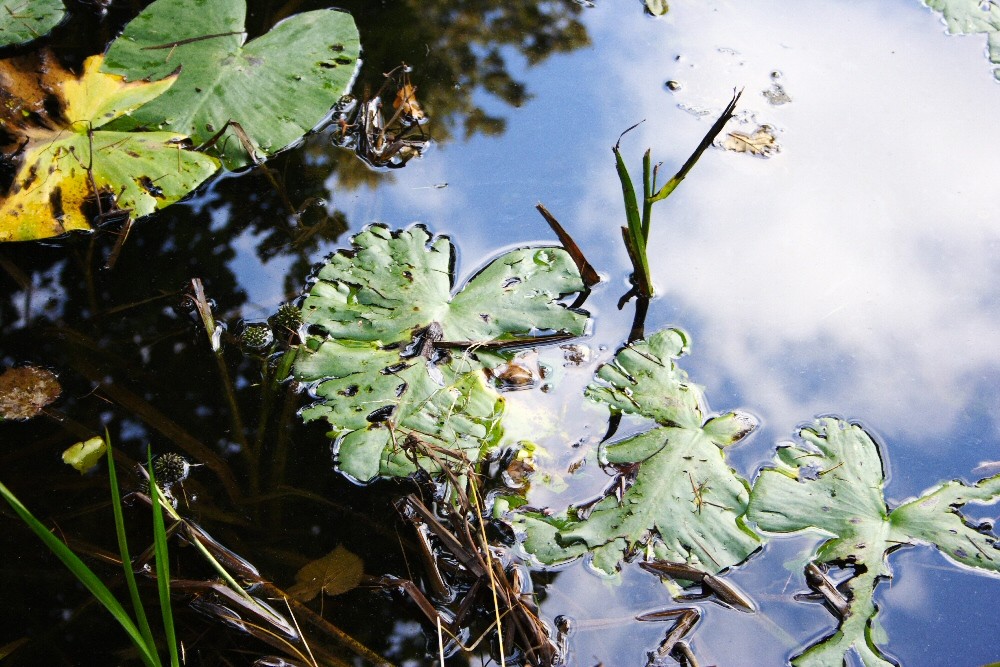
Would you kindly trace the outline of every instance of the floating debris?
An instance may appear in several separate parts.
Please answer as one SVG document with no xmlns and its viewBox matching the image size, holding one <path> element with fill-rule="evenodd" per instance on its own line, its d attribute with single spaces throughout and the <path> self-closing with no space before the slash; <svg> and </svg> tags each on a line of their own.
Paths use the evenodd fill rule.
<svg viewBox="0 0 1000 667">
<path fill-rule="evenodd" d="M 32 365 L 6 369 L 0 377 L 0 418 L 8 420 L 28 420 L 38 415 L 44 407 L 55 401 L 61 395 L 61 387 L 54 373 Z"/>
<path fill-rule="evenodd" d="M 729 132 L 721 146 L 727 150 L 739 153 L 747 153 L 754 156 L 768 158 L 780 150 L 775 138 L 774 129 L 768 125 L 761 125 L 750 135 L 735 131 Z"/>
</svg>

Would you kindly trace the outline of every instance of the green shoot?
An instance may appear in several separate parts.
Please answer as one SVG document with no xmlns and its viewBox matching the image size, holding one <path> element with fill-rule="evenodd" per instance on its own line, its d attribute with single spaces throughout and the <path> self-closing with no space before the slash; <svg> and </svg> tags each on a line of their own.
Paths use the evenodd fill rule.
<svg viewBox="0 0 1000 667">
<path fill-rule="evenodd" d="M 136 647 L 144 664 L 148 667 L 162 667 L 154 647 L 147 643 L 146 639 L 129 616 L 121 604 L 107 587 L 87 565 L 64 543 L 53 535 L 16 497 L 6 486 L 0 483 L 0 494 L 14 510 L 25 524 L 41 539 L 53 554 L 57 556 L 72 573 L 111 614 L 126 632 Z"/>
<path fill-rule="evenodd" d="M 670 180 L 657 190 L 656 181 L 658 166 L 653 166 L 650 151 L 646 151 L 643 157 L 643 203 L 641 215 L 634 186 L 620 151 L 620 138 L 636 127 L 636 124 L 625 130 L 613 148 L 616 160 L 616 168 L 621 182 L 626 214 L 627 226 L 622 227 L 622 234 L 633 268 L 633 278 L 636 294 L 647 299 L 653 296 L 647 252 L 653 204 L 666 198 L 675 190 L 704 152 L 714 141 L 725 125 L 733 116 L 735 107 L 741 93 L 736 93 L 725 109 L 681 168 Z"/>
<path fill-rule="evenodd" d="M 153 519 L 154 550 L 158 590 L 165 635 L 171 667 L 179 667 L 179 656 L 173 619 L 170 592 L 170 584 L 169 561 L 166 530 L 160 503 L 161 494 L 155 479 L 152 461 L 152 454 L 148 451 L 148 461 L 149 485 Z"/>
<path fill-rule="evenodd" d="M 110 439 L 106 430 L 105 437 L 109 480 L 112 496 L 112 501 L 117 539 L 125 577 L 138 627 L 146 645 L 155 652 L 155 642 L 139 594 L 138 588 L 131 563 L 131 559 L 127 544 L 120 492 Z"/>
</svg>

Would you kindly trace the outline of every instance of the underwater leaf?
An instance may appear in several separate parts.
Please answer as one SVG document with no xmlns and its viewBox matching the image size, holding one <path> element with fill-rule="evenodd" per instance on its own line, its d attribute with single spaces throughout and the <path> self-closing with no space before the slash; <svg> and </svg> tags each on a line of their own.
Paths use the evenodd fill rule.
<svg viewBox="0 0 1000 667">
<path fill-rule="evenodd" d="M 348 92 L 358 66 L 360 46 L 358 33 L 351 15 L 333 10 L 316 10 L 295 15 L 277 24 L 268 33 L 245 44 L 246 0 L 157 0 L 144 9 L 112 44 L 106 55 L 105 71 L 125 76 L 130 80 L 163 78 L 180 69 L 179 80 L 169 92 L 117 124 L 119 129 L 146 128 L 168 130 L 189 136 L 198 144 L 208 141 L 231 120 L 240 124 L 259 156 L 268 156 L 295 142 L 319 124 L 342 95 Z M 213 148 L 231 170 L 254 162 L 231 127 Z"/>
<path fill-rule="evenodd" d="M 351 590 L 358 586 L 363 575 L 363 562 L 361 558 L 341 545 L 338 545 L 335 549 L 325 556 L 307 564 L 296 573 L 296 583 L 288 588 L 288 593 L 301 602 L 308 602 L 321 593 L 331 596 L 335 596 Z"/>
<path fill-rule="evenodd" d="M 968 502 L 994 503 L 1000 500 L 1000 476 L 986 479 L 971 487 L 959 482 L 948 482 L 889 512 L 883 495 L 884 473 L 878 446 L 860 426 L 832 418 L 824 418 L 800 432 L 801 443 L 782 446 L 777 450 L 775 467 L 763 469 L 753 487 L 748 515 L 763 530 L 782 534 L 812 529 L 831 536 L 818 550 L 813 562 L 823 567 L 837 566 L 853 569 L 853 576 L 836 587 L 847 601 L 838 631 L 813 645 L 792 661 L 794 665 L 841 665 L 853 648 L 865 665 L 895 665 L 876 645 L 879 630 L 874 593 L 879 580 L 893 576 L 886 555 L 902 546 L 918 542 L 931 543 L 956 562 L 1000 573 L 1000 556 L 995 535 L 967 525 L 958 510 Z"/>
<path fill-rule="evenodd" d="M 65 8 L 62 0 L 0 0 L 0 48 L 28 42 L 46 34 L 61 22 L 65 14 Z"/>
<path fill-rule="evenodd" d="M 82 474 L 95 467 L 100 460 L 105 456 L 106 446 L 104 439 L 98 436 L 96 436 L 85 441 L 79 442 L 71 446 L 64 451 L 62 455 L 63 462 L 70 465 Z"/>
<path fill-rule="evenodd" d="M 34 126 L 25 123 L 17 129 L 28 141 L 21 164 L 7 197 L 0 204 L 0 241 L 18 241 L 52 237 L 74 230 L 89 230 L 97 209 L 94 189 L 113 200 L 117 209 L 129 211 L 133 218 L 144 216 L 185 196 L 219 167 L 211 156 L 182 149 L 183 136 L 172 132 L 131 133 L 107 131 L 102 126 L 158 96 L 174 82 L 173 78 L 154 83 L 126 83 L 121 78 L 99 72 L 102 57 L 94 56 L 86 60 L 82 77 L 59 82 L 47 81 L 46 87 L 58 89 L 65 123 L 50 129 L 53 119 L 39 119 Z"/>
<path fill-rule="evenodd" d="M 722 142 L 722 146 L 727 150 L 739 153 L 747 153 L 751 155 L 762 157 L 769 157 L 779 151 L 772 128 L 766 125 L 761 125 L 750 135 L 735 131 L 729 132 Z"/>
<path fill-rule="evenodd" d="M 43 408 L 57 399 L 61 393 L 61 387 L 55 375 L 50 371 L 36 366 L 21 366 L 23 367 L 7 368 L 0 376 L 0 420 L 26 420 L 37 416 Z"/>
<path fill-rule="evenodd" d="M 1000 7 L 995 2 L 979 0 L 924 0 L 924 4 L 941 13 L 950 33 L 955 34 L 968 34 L 985 33 L 988 37 L 988 54 L 991 62 L 995 65 L 1000 65 Z M 1000 66 L 994 69 L 994 75 L 1000 80 Z"/>
<path fill-rule="evenodd" d="M 302 306 L 303 323 L 312 331 L 296 358 L 294 373 L 299 380 L 313 383 L 312 393 L 321 400 L 301 411 L 304 420 L 326 419 L 336 440 L 338 469 L 362 483 L 381 475 L 405 476 L 420 468 L 435 471 L 478 461 L 483 451 L 499 443 L 503 400 L 487 383 L 483 368 L 501 364 L 503 355 L 476 347 L 502 341 L 528 341 L 540 330 L 578 335 L 583 332 L 588 317 L 559 303 L 561 296 L 584 289 L 578 270 L 566 251 L 550 247 L 515 249 L 494 260 L 453 296 L 455 251 L 447 237 L 434 238 L 420 225 L 396 233 L 376 224 L 352 238 L 353 249 L 333 255 L 320 270 Z M 448 349 L 447 343 L 459 343 L 459 349 Z"/>
<path fill-rule="evenodd" d="M 554 517 L 530 516 L 523 525 L 526 535 L 525 548 L 545 563 L 559 562 L 581 552 L 581 544 L 593 555 L 592 566 L 608 574 L 614 573 L 622 560 L 642 549 L 659 560 L 687 563 L 707 573 L 716 573 L 744 560 L 761 545 L 759 538 L 745 526 L 742 519 L 749 497 L 749 485 L 726 463 L 724 449 L 754 430 L 757 422 L 747 414 L 735 412 L 705 420 L 701 392 L 673 362 L 686 349 L 687 338 L 677 330 L 664 330 L 620 350 L 613 363 L 604 365 L 598 372 L 599 381 L 587 389 L 589 398 L 608 404 L 613 410 L 638 414 L 655 421 L 659 426 L 607 446 L 602 455 L 605 461 L 627 472 L 597 504 L 588 507 L 582 519 L 575 513 Z"/>
</svg>

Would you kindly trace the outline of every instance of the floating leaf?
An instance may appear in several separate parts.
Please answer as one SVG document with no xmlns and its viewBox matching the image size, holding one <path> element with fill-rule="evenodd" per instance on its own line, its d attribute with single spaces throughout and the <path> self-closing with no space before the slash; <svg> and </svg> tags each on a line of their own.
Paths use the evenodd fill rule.
<svg viewBox="0 0 1000 667">
<path fill-rule="evenodd" d="M 333 551 L 321 558 L 308 563 L 296 573 L 296 583 L 288 588 L 288 594 L 302 602 L 308 602 L 322 592 L 330 596 L 340 595 L 357 587 L 363 575 L 363 563 L 362 559 L 339 544 Z"/>
<path fill-rule="evenodd" d="M 57 399 L 61 393 L 61 386 L 53 373 L 45 369 L 32 366 L 7 368 L 0 376 L 0 418 L 11 420 L 27 420 L 39 414 L 43 408 Z"/>
<path fill-rule="evenodd" d="M 667 0 L 645 0 L 645 6 L 648 13 L 654 16 L 661 16 L 667 14 L 669 9 L 669 5 Z"/>
<path fill-rule="evenodd" d="M 1000 9 L 995 2 L 979 0 L 923 0 L 927 6 L 942 13 L 949 32 L 953 34 L 968 34 L 985 33 L 988 37 L 988 54 L 991 62 L 995 65 L 1000 65 Z M 1000 79 L 1000 66 L 994 69 L 994 76 Z"/>
<path fill-rule="evenodd" d="M 20 167 L 8 196 L 0 205 L 0 242 L 49 238 L 73 230 L 88 230 L 97 208 L 94 189 L 114 201 L 118 209 L 128 210 L 133 217 L 142 217 L 183 197 L 217 169 L 217 163 L 209 156 L 181 149 L 184 136 L 169 132 L 134 133 L 112 132 L 99 128 L 163 93 L 173 82 L 173 78 L 154 83 L 141 82 L 127 83 L 120 77 L 100 73 L 101 56 L 93 56 L 85 62 L 82 77 L 60 80 L 61 69 L 51 68 L 37 83 L 36 92 L 57 91 L 65 123 L 55 124 L 53 119 L 32 115 L 34 103 L 25 99 L 18 106 L 28 120 L 13 126 L 28 141 Z"/>
<path fill-rule="evenodd" d="M 548 247 L 513 250 L 494 260 L 453 296 L 454 248 L 446 237 L 433 238 L 421 225 L 394 233 L 381 226 L 371 226 L 353 238 L 353 251 L 336 254 L 321 268 L 302 308 L 303 322 L 314 331 L 296 359 L 295 374 L 299 379 L 316 383 L 313 393 L 322 400 L 302 411 L 304 420 L 324 419 L 331 425 L 341 471 L 364 483 L 380 475 L 405 476 L 420 467 L 438 471 L 443 463 L 476 462 L 483 451 L 498 443 L 503 401 L 486 383 L 484 365 L 501 363 L 500 356 L 478 347 L 502 341 L 533 341 L 532 335 L 545 330 L 577 335 L 583 332 L 587 316 L 558 303 L 561 296 L 584 289 L 578 271 L 565 250 Z"/>
<path fill-rule="evenodd" d="M 627 471 L 601 501 L 589 508 L 584 519 L 573 512 L 555 517 L 528 516 L 525 548 L 545 563 L 555 563 L 588 551 L 593 554 L 592 566 L 611 575 L 622 560 L 642 549 L 659 560 L 687 563 L 705 572 L 715 573 L 746 559 L 760 544 L 759 538 L 745 526 L 742 518 L 748 501 L 749 486 L 725 461 L 724 448 L 740 440 L 757 426 L 753 417 L 736 411 L 705 420 L 702 393 L 672 361 L 685 353 L 686 337 L 677 330 L 664 330 L 620 350 L 613 363 L 602 366 L 598 373 L 599 382 L 588 387 L 588 396 L 619 412 L 634 413 L 655 421 L 660 426 L 606 446 L 602 456 L 607 463 Z"/>
<path fill-rule="evenodd" d="M 0 47 L 4 47 L 28 42 L 46 34 L 62 21 L 65 14 L 65 9 L 62 0 L 0 0 Z"/>
<path fill-rule="evenodd" d="M 231 120 L 239 123 L 255 149 L 261 156 L 269 156 L 301 138 L 324 119 L 333 105 L 348 91 L 358 66 L 360 43 L 354 21 L 348 14 L 331 9 L 300 13 L 279 23 L 266 34 L 244 45 L 246 0 L 156 0 L 131 21 L 107 52 L 105 70 L 132 79 L 160 79 L 180 70 L 179 81 L 171 90 L 117 125 L 117 130 L 141 127 L 172 130 L 191 137 L 196 143 L 207 142 Z M 235 169 L 253 162 L 232 128 L 214 146 L 228 169 Z"/>
<path fill-rule="evenodd" d="M 958 511 L 968 502 L 994 503 L 1000 500 L 1000 475 L 982 480 L 972 487 L 956 481 L 946 483 L 889 512 L 884 497 L 884 472 L 878 446 L 860 426 L 827 417 L 800 432 L 801 443 L 779 447 L 774 468 L 765 468 L 754 485 L 748 515 L 763 530 L 782 534 L 812 529 L 833 536 L 821 545 L 813 561 L 821 566 L 853 567 L 854 575 L 836 588 L 846 595 L 846 609 L 837 632 L 813 645 L 792 661 L 794 665 L 841 665 L 853 649 L 866 666 L 895 664 L 876 646 L 880 631 L 874 594 L 878 581 L 892 574 L 885 556 L 901 546 L 921 542 L 935 545 L 949 558 L 964 565 L 1000 573 L 1000 555 L 996 535 L 969 525 Z"/>
<path fill-rule="evenodd" d="M 95 467 L 100 460 L 105 456 L 106 446 L 104 439 L 98 436 L 96 436 L 85 441 L 79 442 L 71 446 L 64 451 L 62 455 L 63 462 L 70 465 L 82 474 Z"/>
<path fill-rule="evenodd" d="M 723 147 L 728 150 L 740 153 L 746 153 L 761 157 L 769 157 L 779 150 L 772 128 L 767 125 L 762 125 L 749 135 L 735 131 L 728 133 L 722 143 Z"/>
</svg>

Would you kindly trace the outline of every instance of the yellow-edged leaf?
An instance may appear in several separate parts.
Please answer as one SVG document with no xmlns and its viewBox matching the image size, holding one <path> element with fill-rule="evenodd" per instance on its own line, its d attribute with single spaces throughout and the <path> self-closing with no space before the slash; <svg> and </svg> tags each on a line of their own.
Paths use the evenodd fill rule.
<svg viewBox="0 0 1000 667">
<path fill-rule="evenodd" d="M 90 229 L 98 213 L 112 209 L 126 212 L 133 218 L 145 216 L 182 198 L 218 169 L 218 161 L 207 155 L 183 149 L 186 136 L 172 132 L 114 132 L 98 129 L 103 125 L 142 106 L 169 88 L 175 77 L 152 83 L 143 81 L 127 82 L 121 77 L 100 72 L 103 56 L 93 56 L 85 62 L 82 75 L 77 79 L 54 63 L 48 64 L 34 78 L 18 70 L 24 63 L 0 67 L 0 80 L 34 82 L 25 88 L 25 95 L 7 101 L 13 112 L 4 125 L 27 142 L 17 174 L 6 197 L 0 203 L 0 241 L 20 241 L 54 237 L 70 231 Z M 54 96 L 59 104 L 59 114 L 45 115 L 34 99 L 41 95 Z M 98 196 L 105 210 L 99 211 Z M 18 114 L 23 120 L 13 121 Z"/>
<path fill-rule="evenodd" d="M 100 72 L 104 57 L 96 54 L 85 61 L 82 76 L 78 79 L 68 79 L 62 83 L 62 97 L 65 103 L 63 114 L 71 124 L 84 123 L 95 129 L 120 116 L 130 112 L 157 97 L 171 87 L 177 78 L 176 74 L 155 82 L 139 81 L 126 82 L 123 77 Z M 87 128 L 73 128 L 77 132 L 85 132 Z"/>
</svg>

